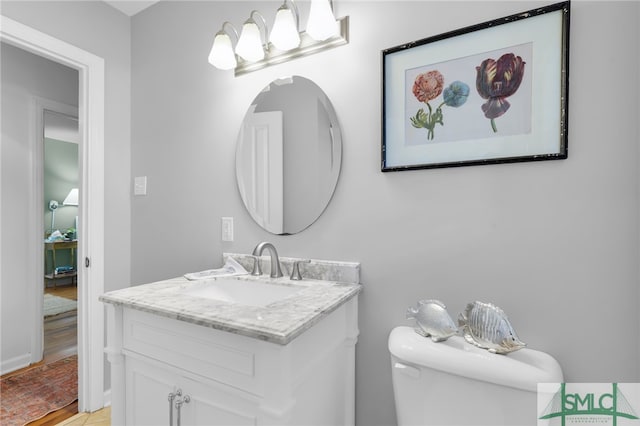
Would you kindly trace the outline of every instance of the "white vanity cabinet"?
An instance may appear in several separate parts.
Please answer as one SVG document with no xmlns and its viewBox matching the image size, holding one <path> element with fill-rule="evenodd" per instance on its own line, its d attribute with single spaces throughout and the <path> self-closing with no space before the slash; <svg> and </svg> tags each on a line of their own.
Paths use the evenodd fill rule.
<svg viewBox="0 0 640 426">
<path fill-rule="evenodd" d="M 354 403 L 355 346 L 357 334 L 357 296 L 349 299 L 313 324 L 286 344 L 274 343 L 263 339 L 198 324 L 198 319 L 185 320 L 171 318 L 119 304 L 108 304 L 108 343 L 107 352 L 111 367 L 112 425 L 186 425 L 349 425 L 354 423 Z M 181 395 L 176 397 L 171 409 L 169 394 L 176 394 L 180 389 Z M 175 401 L 184 401 L 177 410 Z"/>
<path fill-rule="evenodd" d="M 243 399 L 234 397 L 232 389 L 199 377 L 193 377 L 185 371 L 147 359 L 139 359 L 133 356 L 126 358 L 125 371 L 125 387 L 127 394 L 125 415 L 125 423 L 131 425 L 256 425 L 255 398 Z"/>
</svg>

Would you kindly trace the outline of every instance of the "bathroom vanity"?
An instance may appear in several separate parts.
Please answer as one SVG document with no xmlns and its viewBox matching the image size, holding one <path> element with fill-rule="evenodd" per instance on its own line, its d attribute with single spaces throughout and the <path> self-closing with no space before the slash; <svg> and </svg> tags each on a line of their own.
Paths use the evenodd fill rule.
<svg viewBox="0 0 640 426">
<path fill-rule="evenodd" d="M 111 364 L 112 425 L 348 425 L 354 423 L 355 346 L 358 334 L 357 317 L 357 296 L 361 288 L 359 281 L 359 263 L 312 261 L 304 265 L 302 281 L 284 278 L 241 276 L 192 281 L 182 277 L 105 293 L 100 299 L 108 306 L 108 358 Z M 227 301 L 211 292 L 217 284 L 245 286 L 254 299 L 244 299 L 242 292 Z M 282 258 L 283 268 L 290 272 L 292 259 Z M 283 293 L 269 298 L 273 293 L 270 286 L 282 288 Z M 248 263 L 244 255 L 233 255 L 237 261 Z"/>
</svg>

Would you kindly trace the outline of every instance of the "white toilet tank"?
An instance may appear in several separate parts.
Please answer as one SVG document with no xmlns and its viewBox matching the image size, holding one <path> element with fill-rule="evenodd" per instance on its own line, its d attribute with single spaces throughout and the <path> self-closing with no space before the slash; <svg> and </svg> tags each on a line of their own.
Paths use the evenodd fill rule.
<svg viewBox="0 0 640 426">
<path fill-rule="evenodd" d="M 435 343 L 431 339 L 420 336 L 410 327 L 397 327 L 390 333 L 388 345 L 391 357 L 393 384 L 398 425 L 442 426 L 446 425 L 493 426 L 503 425 L 516 426 L 522 425 L 535 426 L 537 422 L 537 383 L 563 383 L 561 367 L 555 359 L 546 353 L 526 348 L 504 355 L 494 354 L 465 342 L 461 336 L 454 336 L 443 342 Z"/>
</svg>

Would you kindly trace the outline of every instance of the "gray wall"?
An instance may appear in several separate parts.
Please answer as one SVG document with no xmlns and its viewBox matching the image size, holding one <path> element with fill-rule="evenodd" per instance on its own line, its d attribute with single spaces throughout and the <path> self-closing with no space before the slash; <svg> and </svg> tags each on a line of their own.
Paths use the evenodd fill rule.
<svg viewBox="0 0 640 426">
<path fill-rule="evenodd" d="M 505 309 L 521 338 L 533 348 L 551 353 L 563 366 L 567 381 L 640 381 L 640 333 L 638 281 L 638 188 L 639 2 L 572 2 L 569 120 L 569 160 L 392 173 L 380 173 L 381 49 L 551 3 L 517 2 L 335 1 L 337 16 L 351 16 L 350 45 L 236 78 L 207 64 L 207 57 L 214 34 L 227 19 L 239 27 L 254 7 L 264 12 L 270 23 L 280 2 L 162 2 L 132 18 L 132 175 L 148 177 L 149 195 L 132 199 L 132 283 L 138 284 L 220 265 L 222 252 L 250 252 L 262 239 L 274 242 L 281 255 L 361 262 L 364 291 L 360 297 L 360 336 L 357 348 L 357 422 L 362 425 L 386 425 L 395 423 L 387 342 L 391 328 L 408 323 L 404 316 L 405 308 L 421 298 L 440 298 L 455 315 L 471 300 L 492 301 Z M 245 211 L 236 187 L 234 167 L 235 141 L 245 111 L 256 94 L 274 78 L 296 73 L 313 80 L 329 95 L 342 125 L 344 145 L 342 173 L 331 205 L 313 226 L 294 236 L 272 236 L 259 228 Z M 235 217 L 235 242 L 221 243 L 220 217 Z"/>
</svg>

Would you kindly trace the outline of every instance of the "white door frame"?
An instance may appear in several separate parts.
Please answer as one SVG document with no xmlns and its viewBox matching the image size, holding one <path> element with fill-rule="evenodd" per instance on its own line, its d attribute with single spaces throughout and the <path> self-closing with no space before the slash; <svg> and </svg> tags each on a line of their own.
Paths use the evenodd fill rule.
<svg viewBox="0 0 640 426">
<path fill-rule="evenodd" d="M 90 262 L 90 267 L 80 266 L 78 270 L 78 297 L 79 301 L 78 318 L 79 390 L 79 412 L 94 411 L 104 407 L 104 309 L 98 298 L 104 291 L 104 100 L 105 96 L 104 81 L 104 59 L 4 16 L 0 15 L 0 40 L 30 52 L 78 70 L 79 76 L 79 101 L 78 112 L 80 139 L 79 152 L 80 160 L 80 179 L 79 234 L 78 251 L 79 265 L 85 265 L 85 258 Z M 42 258 L 43 234 L 31 237 L 29 244 L 30 259 Z M 31 276 L 29 284 L 36 305 L 36 296 L 41 300 L 42 276 Z M 42 321 L 41 307 L 33 315 L 34 321 Z M 34 226 L 43 220 L 38 219 Z"/>
</svg>

